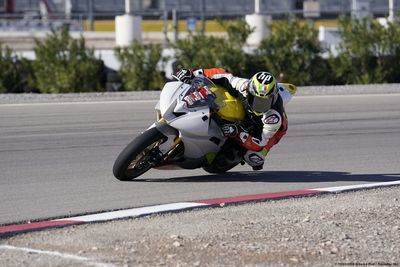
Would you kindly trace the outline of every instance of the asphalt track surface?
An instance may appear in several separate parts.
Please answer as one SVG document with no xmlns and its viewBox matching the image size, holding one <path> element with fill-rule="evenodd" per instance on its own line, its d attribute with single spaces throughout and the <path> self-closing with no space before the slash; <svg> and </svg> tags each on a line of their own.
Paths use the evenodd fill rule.
<svg viewBox="0 0 400 267">
<path fill-rule="evenodd" d="M 6 224 L 120 209 L 175 202 L 228 197 L 263 193 L 400 180 L 400 94 L 379 95 L 309 96 L 296 96 L 287 107 L 289 122 L 289 132 L 271 152 L 263 171 L 253 173 L 248 166 L 239 166 L 226 175 L 210 175 L 202 170 L 151 170 L 132 182 L 119 182 L 113 176 L 111 170 L 116 156 L 132 138 L 145 129 L 154 121 L 155 115 L 153 111 L 156 100 L 126 101 L 0 105 L 0 224 Z"/>
</svg>

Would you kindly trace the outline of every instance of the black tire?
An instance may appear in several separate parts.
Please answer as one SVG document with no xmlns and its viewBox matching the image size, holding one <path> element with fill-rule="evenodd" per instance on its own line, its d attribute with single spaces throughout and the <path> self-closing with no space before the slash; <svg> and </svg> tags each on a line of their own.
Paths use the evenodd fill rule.
<svg viewBox="0 0 400 267">
<path fill-rule="evenodd" d="M 115 177 L 119 180 L 124 181 L 130 181 L 148 171 L 152 166 L 148 161 L 149 153 L 157 144 L 162 142 L 166 137 L 160 132 L 156 128 L 152 128 L 147 130 L 137 137 L 126 146 L 124 150 L 120 153 L 115 162 L 113 168 L 113 173 Z M 133 162 L 135 164 L 132 166 Z"/>
<path fill-rule="evenodd" d="M 221 174 L 226 172 L 230 170 L 239 164 L 239 162 L 235 163 L 234 163 L 223 166 L 219 166 L 215 164 L 206 166 L 203 166 L 203 169 L 207 172 L 213 174 Z"/>
<path fill-rule="evenodd" d="M 237 142 L 232 139 L 228 139 L 221 149 L 221 150 L 214 159 L 211 164 L 207 163 L 202 167 L 206 172 L 214 174 L 219 174 L 224 173 L 230 170 L 239 164 L 242 160 L 245 151 Z"/>
</svg>

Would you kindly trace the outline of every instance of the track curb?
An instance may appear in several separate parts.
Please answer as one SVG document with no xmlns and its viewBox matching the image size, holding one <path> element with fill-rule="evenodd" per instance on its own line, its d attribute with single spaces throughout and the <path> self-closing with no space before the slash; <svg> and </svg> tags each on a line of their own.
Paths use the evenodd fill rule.
<svg viewBox="0 0 400 267">
<path fill-rule="evenodd" d="M 230 204 L 240 204 L 252 202 L 257 202 L 272 200 L 285 199 L 297 197 L 315 196 L 316 195 L 338 193 L 363 190 L 383 187 L 396 186 L 400 185 L 400 180 L 395 181 L 376 183 L 341 186 L 300 190 L 259 194 L 233 197 L 201 200 L 165 204 L 107 212 L 98 213 L 87 215 L 62 218 L 63 219 L 48 220 L 22 224 L 16 224 L 0 226 L 0 237 L 10 235 L 26 232 L 42 230 L 52 228 L 69 226 L 90 223 L 105 222 L 122 219 L 134 218 L 151 215 L 172 212 L 179 212 L 187 210 L 192 210 L 198 208 L 223 207 Z"/>
</svg>

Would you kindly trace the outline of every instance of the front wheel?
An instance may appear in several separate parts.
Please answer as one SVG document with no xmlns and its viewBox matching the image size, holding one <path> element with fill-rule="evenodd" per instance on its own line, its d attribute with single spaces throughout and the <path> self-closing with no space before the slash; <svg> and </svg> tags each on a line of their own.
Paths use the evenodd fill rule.
<svg viewBox="0 0 400 267">
<path fill-rule="evenodd" d="M 150 169 L 156 158 L 159 154 L 158 146 L 167 138 L 155 128 L 150 128 L 137 137 L 130 143 L 126 146 L 124 150 L 120 153 L 115 162 L 113 168 L 113 173 L 115 177 L 119 180 L 124 181 L 129 181 L 141 175 Z"/>
</svg>

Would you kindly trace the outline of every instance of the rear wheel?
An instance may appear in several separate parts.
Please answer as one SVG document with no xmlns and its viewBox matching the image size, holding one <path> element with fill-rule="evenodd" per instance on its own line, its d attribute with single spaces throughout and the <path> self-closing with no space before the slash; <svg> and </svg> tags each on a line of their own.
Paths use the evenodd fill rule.
<svg viewBox="0 0 400 267">
<path fill-rule="evenodd" d="M 223 166 L 219 166 L 218 164 L 212 164 L 207 166 L 203 166 L 203 169 L 207 172 L 213 174 L 219 174 L 224 173 L 228 171 L 233 168 L 239 164 L 239 162 L 237 162 L 233 163 L 227 164 Z"/>
<path fill-rule="evenodd" d="M 230 170 L 242 162 L 243 154 L 244 156 L 245 150 L 239 144 L 232 139 L 228 139 L 214 159 L 211 163 L 208 163 L 203 166 L 203 169 L 209 173 L 215 174 L 219 174 L 224 173 Z"/>
<path fill-rule="evenodd" d="M 124 181 L 129 181 L 141 175 L 150 169 L 160 158 L 160 153 L 158 147 L 161 143 L 165 141 L 166 137 L 160 132 L 155 128 L 150 128 L 137 137 L 129 144 L 125 148 L 119 155 L 116 160 L 113 167 L 113 173 L 115 177 L 119 180 Z"/>
</svg>

